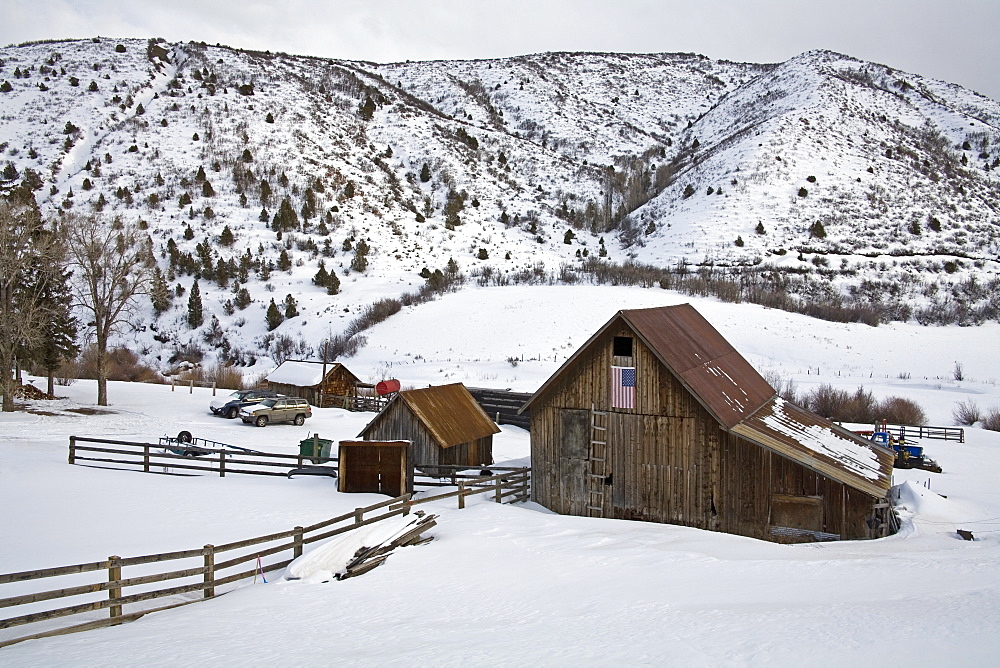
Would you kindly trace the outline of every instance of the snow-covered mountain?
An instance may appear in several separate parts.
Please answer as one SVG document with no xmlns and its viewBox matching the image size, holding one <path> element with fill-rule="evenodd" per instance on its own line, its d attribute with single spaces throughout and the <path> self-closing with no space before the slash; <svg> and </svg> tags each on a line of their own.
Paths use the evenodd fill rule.
<svg viewBox="0 0 1000 668">
<path fill-rule="evenodd" d="M 580 279 L 580 268 L 629 262 L 683 272 L 691 265 L 706 279 L 742 271 L 741 281 L 811 300 L 843 300 L 846 305 L 885 305 L 889 316 L 976 321 L 997 317 L 1000 244 L 1000 104 L 960 87 L 825 51 L 808 52 L 778 65 L 736 64 L 692 54 L 547 53 L 497 60 L 375 64 L 246 51 L 204 44 L 98 38 L 0 48 L 0 167 L 6 180 L 28 179 L 45 214 L 95 212 L 136 222 L 149 233 L 174 296 L 173 306 L 129 336 L 146 353 L 207 342 L 244 364 L 282 339 L 300 354 L 315 354 L 320 339 L 337 337 L 378 300 L 416 294 L 437 269 L 445 278 L 459 272 L 482 286 Z M 207 323 L 195 331 L 186 324 L 186 296 L 198 276 Z M 279 306 L 292 294 L 299 313 L 268 333 L 264 313 L 272 297 Z M 321 263 L 341 282 L 337 291 L 312 283 Z"/>
</svg>

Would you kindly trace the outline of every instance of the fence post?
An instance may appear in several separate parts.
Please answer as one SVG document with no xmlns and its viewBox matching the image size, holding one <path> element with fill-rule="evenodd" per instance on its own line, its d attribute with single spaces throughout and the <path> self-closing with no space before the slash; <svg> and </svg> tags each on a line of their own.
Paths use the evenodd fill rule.
<svg viewBox="0 0 1000 668">
<path fill-rule="evenodd" d="M 121 568 L 120 563 L 121 557 L 117 556 L 111 556 L 108 558 L 109 566 L 108 572 L 109 584 L 109 599 L 113 600 L 121 598 L 121 590 L 120 586 L 113 584 L 121 581 Z M 111 605 L 109 609 L 111 618 L 120 617 L 122 614 L 122 605 Z"/>
<path fill-rule="evenodd" d="M 213 380 L 212 387 L 213 393 L 212 391 L 213 396 L 216 396 L 217 384 L 217 382 Z"/>
<path fill-rule="evenodd" d="M 219 452 L 220 464 L 220 477 L 225 477 L 225 454 L 224 450 Z"/>
<path fill-rule="evenodd" d="M 303 552 L 303 527 L 297 525 L 294 529 L 295 534 L 293 544 L 293 558 L 297 558 L 301 556 Z"/>
<path fill-rule="evenodd" d="M 207 543 L 204 547 L 204 598 L 208 599 L 214 597 L 215 593 L 214 586 L 214 545 Z"/>
<path fill-rule="evenodd" d="M 149 456 L 150 458 L 149 444 L 144 444 L 143 467 L 143 471 L 147 473 L 149 472 L 149 461 L 150 463 Z"/>
<path fill-rule="evenodd" d="M 502 503 L 502 499 L 501 486 L 502 478 L 497 478 L 495 482 L 495 502 L 499 504 Z"/>
<path fill-rule="evenodd" d="M 193 394 L 193 388 L 194 384 L 193 377 L 189 382 L 189 394 Z"/>
<path fill-rule="evenodd" d="M 174 392 L 175 388 L 175 384 L 176 382 L 174 377 L 171 377 L 171 392 Z"/>
<path fill-rule="evenodd" d="M 363 514 L 364 514 L 362 509 L 359 508 L 355 510 L 354 516 L 356 524 L 361 524 L 363 521 Z"/>
<path fill-rule="evenodd" d="M 75 464 L 75 450 L 76 436 L 70 436 L 70 440 L 68 460 L 69 465 Z"/>
<path fill-rule="evenodd" d="M 459 482 L 458 485 L 459 490 L 458 501 L 458 509 L 465 509 L 465 482 Z"/>
</svg>

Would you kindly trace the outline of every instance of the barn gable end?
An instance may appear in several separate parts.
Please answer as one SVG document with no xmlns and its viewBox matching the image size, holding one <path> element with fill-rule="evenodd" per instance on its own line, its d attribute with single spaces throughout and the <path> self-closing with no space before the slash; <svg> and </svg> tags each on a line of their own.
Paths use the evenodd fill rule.
<svg viewBox="0 0 1000 668">
<path fill-rule="evenodd" d="M 417 467 L 431 465 L 478 466 L 492 464 L 492 436 L 500 430 L 478 405 L 465 387 L 461 383 L 400 392 L 389 403 L 365 428 L 359 436 L 367 440 L 384 440 L 403 439 L 411 441 L 411 458 Z"/>
<path fill-rule="evenodd" d="M 286 360 L 267 376 L 268 388 L 285 395 L 302 397 L 312 405 L 320 407 L 329 406 L 353 408 L 358 393 L 356 389 L 364 383 L 340 363 L 325 363 L 316 361 L 296 360 Z"/>
<path fill-rule="evenodd" d="M 530 408 L 534 499 L 559 513 L 665 522 L 783 541 L 873 535 L 869 521 L 888 487 L 891 455 L 803 409 L 781 402 L 771 387 L 690 304 L 672 307 L 620 312 L 585 343 L 539 390 L 524 407 Z M 611 388 L 623 382 L 612 367 L 631 369 L 625 399 Z"/>
</svg>

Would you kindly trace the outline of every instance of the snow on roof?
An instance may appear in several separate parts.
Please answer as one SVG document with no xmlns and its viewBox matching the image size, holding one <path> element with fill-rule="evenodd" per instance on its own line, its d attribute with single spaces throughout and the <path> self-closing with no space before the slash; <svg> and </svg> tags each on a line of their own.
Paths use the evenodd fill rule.
<svg viewBox="0 0 1000 668">
<path fill-rule="evenodd" d="M 889 488 L 893 457 L 892 453 L 859 437 L 823 418 L 775 396 L 773 401 L 752 416 L 733 428 L 734 432 L 765 447 L 788 457 L 820 473 L 870 494 L 881 496 Z"/>
<path fill-rule="evenodd" d="M 302 387 L 310 387 L 320 384 L 323 379 L 324 364 L 318 362 L 296 361 L 285 361 L 275 369 L 267 376 L 266 380 L 274 383 L 292 385 Z M 328 372 L 335 364 L 325 365 Z"/>
</svg>

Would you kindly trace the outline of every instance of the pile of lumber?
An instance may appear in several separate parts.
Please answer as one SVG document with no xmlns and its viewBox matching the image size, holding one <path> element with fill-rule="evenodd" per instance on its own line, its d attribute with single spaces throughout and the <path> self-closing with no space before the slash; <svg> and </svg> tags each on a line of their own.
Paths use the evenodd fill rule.
<svg viewBox="0 0 1000 668">
<path fill-rule="evenodd" d="M 420 516 L 419 520 L 407 527 L 405 531 L 381 543 L 372 546 L 359 548 L 343 570 L 335 575 L 338 581 L 366 573 L 381 565 L 396 548 L 427 543 L 432 540 L 432 536 L 422 536 L 425 532 L 436 526 L 437 515 L 431 514 L 427 515 L 422 511 L 415 511 L 416 515 Z"/>
</svg>

